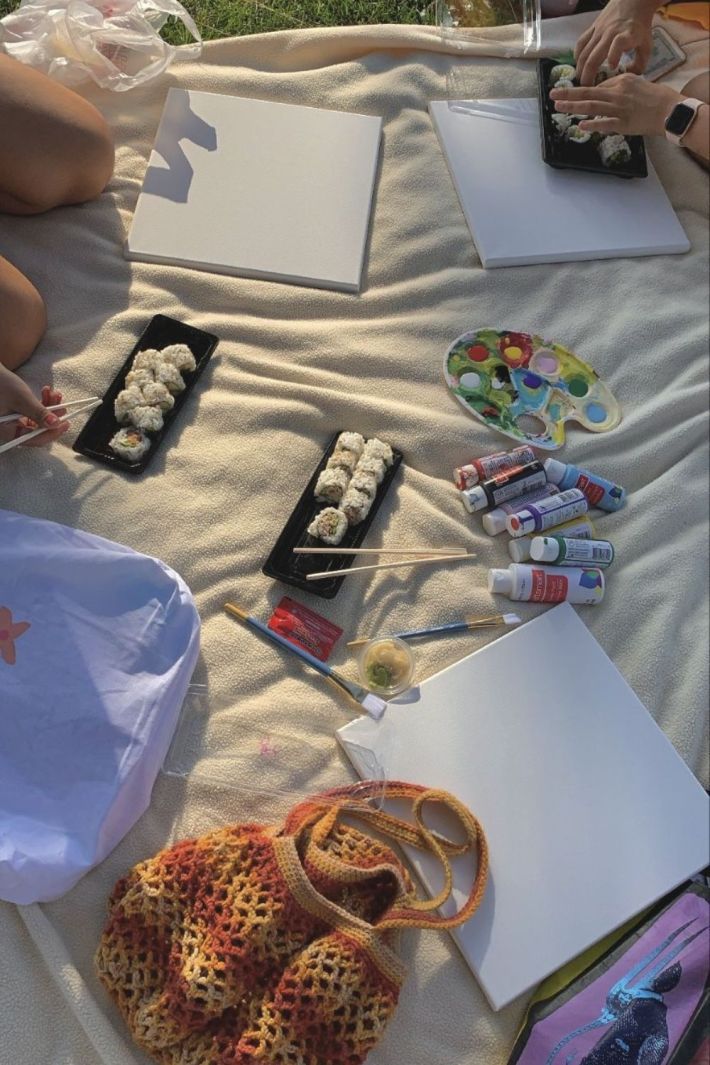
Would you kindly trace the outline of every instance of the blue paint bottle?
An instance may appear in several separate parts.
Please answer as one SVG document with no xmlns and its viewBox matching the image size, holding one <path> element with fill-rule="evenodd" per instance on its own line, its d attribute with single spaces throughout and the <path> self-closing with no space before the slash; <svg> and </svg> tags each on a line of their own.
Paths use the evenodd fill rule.
<svg viewBox="0 0 710 1065">
<path fill-rule="evenodd" d="M 543 463 L 548 480 L 558 485 L 560 491 L 572 488 L 577 488 L 581 490 L 590 505 L 606 511 L 615 511 L 621 508 L 626 500 L 626 489 L 584 469 L 552 459 L 548 459 Z"/>
</svg>

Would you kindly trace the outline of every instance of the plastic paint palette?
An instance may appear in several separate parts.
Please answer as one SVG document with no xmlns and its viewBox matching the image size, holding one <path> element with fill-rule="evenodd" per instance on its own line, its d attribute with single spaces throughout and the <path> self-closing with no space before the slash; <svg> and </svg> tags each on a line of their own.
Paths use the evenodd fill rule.
<svg viewBox="0 0 710 1065">
<path fill-rule="evenodd" d="M 606 432 L 621 422 L 621 410 L 619 404 L 591 367 L 563 346 L 526 333 L 483 329 L 465 333 L 457 338 L 447 351 L 444 362 L 444 371 L 447 384 L 460 403 L 478 420 L 519 442 L 550 450 L 560 448 L 565 442 L 565 424 L 572 420 L 592 432 Z"/>
</svg>

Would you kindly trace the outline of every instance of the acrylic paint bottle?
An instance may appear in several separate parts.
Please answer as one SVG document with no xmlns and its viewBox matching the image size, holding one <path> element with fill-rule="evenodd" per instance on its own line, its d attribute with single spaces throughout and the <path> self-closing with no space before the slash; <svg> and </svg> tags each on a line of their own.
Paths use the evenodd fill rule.
<svg viewBox="0 0 710 1065">
<path fill-rule="evenodd" d="M 530 503 L 559 494 L 559 490 L 556 485 L 546 483 L 538 488 L 497 507 L 482 516 L 482 524 L 485 532 L 493 536 L 505 531 L 507 517 L 525 508 Z"/>
<path fill-rule="evenodd" d="M 533 538 L 530 550 L 531 558 L 536 562 L 557 566 L 583 566 L 588 565 L 600 568 L 606 568 L 613 562 L 615 553 L 613 546 L 608 540 L 578 540 L 559 535 L 554 536 Z"/>
<path fill-rule="evenodd" d="M 473 487 L 479 483 L 508 469 L 535 461 L 536 457 L 531 447 L 523 446 L 507 452 L 499 452 L 482 457 L 454 470 L 454 481 L 458 490 L 463 490 Z"/>
<path fill-rule="evenodd" d="M 506 569 L 490 569 L 488 577 L 488 589 L 491 593 L 505 595 L 512 600 L 536 602 L 567 602 L 583 605 L 596 605 L 602 601 L 605 588 L 604 576 L 601 570 L 594 568 L 565 568 L 561 567 L 517 564 L 513 563 Z"/>
<path fill-rule="evenodd" d="M 569 489 L 555 496 L 530 504 L 523 510 L 506 518 L 506 528 L 512 537 L 517 538 L 532 533 L 537 533 L 558 525 L 586 513 L 588 509 L 588 501 L 580 489 Z"/>
<path fill-rule="evenodd" d="M 538 460 L 509 469 L 487 479 L 480 484 L 460 493 L 464 506 L 472 513 L 487 507 L 495 508 L 501 504 L 531 491 L 546 484 L 547 480 L 542 464 Z"/>
<path fill-rule="evenodd" d="M 583 492 L 590 505 L 606 511 L 616 511 L 624 505 L 626 498 L 626 493 L 625 489 L 585 469 L 553 459 L 548 459 L 543 463 L 549 480 L 557 484 L 561 490 L 577 488 Z"/>
<path fill-rule="evenodd" d="M 587 514 L 564 523 L 556 528 L 556 533 L 567 538 L 589 540 L 595 538 L 595 530 L 591 520 Z M 534 537 L 528 536 L 508 540 L 508 552 L 513 562 L 521 563 L 531 559 L 530 548 Z"/>
</svg>

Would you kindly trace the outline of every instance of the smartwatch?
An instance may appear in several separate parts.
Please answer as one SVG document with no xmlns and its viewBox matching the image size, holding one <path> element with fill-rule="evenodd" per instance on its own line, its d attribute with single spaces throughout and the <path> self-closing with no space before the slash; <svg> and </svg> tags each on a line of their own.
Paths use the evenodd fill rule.
<svg viewBox="0 0 710 1065">
<path fill-rule="evenodd" d="M 681 146 L 682 139 L 691 127 L 699 108 L 703 106 L 703 101 L 691 98 L 685 98 L 682 102 L 678 103 L 671 111 L 665 122 L 666 138 L 675 144 Z"/>
</svg>

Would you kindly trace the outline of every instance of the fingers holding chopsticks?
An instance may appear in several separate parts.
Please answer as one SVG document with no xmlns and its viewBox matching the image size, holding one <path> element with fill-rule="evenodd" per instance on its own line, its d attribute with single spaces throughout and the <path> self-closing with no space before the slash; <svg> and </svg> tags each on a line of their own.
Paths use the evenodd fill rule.
<svg viewBox="0 0 710 1065">
<path fill-rule="evenodd" d="M 19 437 L 41 427 L 47 431 L 27 441 L 21 446 L 34 447 L 48 447 L 69 429 L 69 421 L 65 419 L 66 409 L 61 406 L 62 400 L 62 393 L 48 385 L 44 385 L 41 394 L 41 403 L 35 402 L 34 414 L 22 418 L 16 425 L 15 437 Z M 53 406 L 53 410 L 46 409 Z"/>
<path fill-rule="evenodd" d="M 43 387 L 40 400 L 36 397 L 26 383 L 0 363 L 0 415 L 13 414 L 22 416 L 8 421 L 0 429 L 0 439 L 13 440 L 34 433 L 34 437 L 26 442 L 28 446 L 46 446 L 63 434 L 69 427 L 69 422 L 63 419 L 64 409 L 59 405 L 63 402 L 61 393 L 48 386 Z M 59 408 L 51 411 L 46 407 L 55 407 Z M 43 430 L 40 434 L 37 429 Z"/>
</svg>

